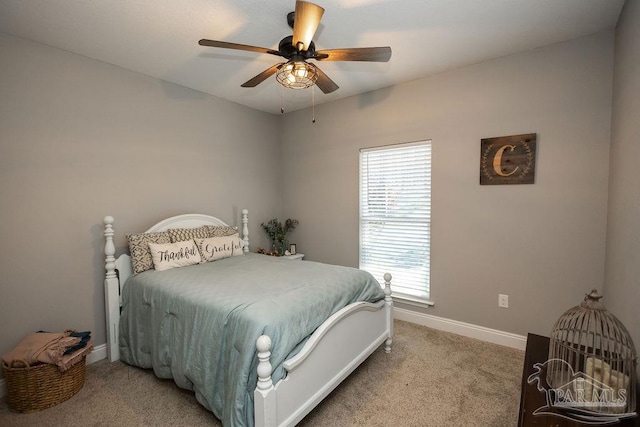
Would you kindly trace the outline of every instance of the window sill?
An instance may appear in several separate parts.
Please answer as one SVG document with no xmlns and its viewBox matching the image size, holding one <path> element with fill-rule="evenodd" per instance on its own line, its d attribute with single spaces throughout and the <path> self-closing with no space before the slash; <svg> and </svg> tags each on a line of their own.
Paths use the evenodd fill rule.
<svg viewBox="0 0 640 427">
<path fill-rule="evenodd" d="M 434 306 L 436 304 L 432 301 L 427 299 L 409 295 L 403 294 L 392 294 L 392 299 L 400 303 L 414 306 L 419 307 L 426 307 L 426 308 Z"/>
</svg>

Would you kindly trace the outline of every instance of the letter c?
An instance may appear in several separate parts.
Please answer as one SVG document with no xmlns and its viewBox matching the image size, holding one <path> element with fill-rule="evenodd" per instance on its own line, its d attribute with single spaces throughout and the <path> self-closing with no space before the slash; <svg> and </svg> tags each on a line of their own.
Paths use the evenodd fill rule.
<svg viewBox="0 0 640 427">
<path fill-rule="evenodd" d="M 519 166 L 517 166 L 514 170 L 507 174 L 503 173 L 501 169 L 502 157 L 504 151 L 508 148 L 513 152 L 515 148 L 515 145 L 504 145 L 498 149 L 495 155 L 494 154 L 493 165 L 494 171 L 499 175 L 505 177 L 510 176 L 518 170 Z"/>
</svg>

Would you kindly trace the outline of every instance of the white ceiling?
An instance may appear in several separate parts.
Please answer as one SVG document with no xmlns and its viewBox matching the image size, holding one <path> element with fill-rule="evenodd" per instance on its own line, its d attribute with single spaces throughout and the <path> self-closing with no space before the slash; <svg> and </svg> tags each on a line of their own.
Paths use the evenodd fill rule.
<svg viewBox="0 0 640 427">
<path fill-rule="evenodd" d="M 311 106 L 312 91 L 281 89 L 273 76 L 255 88 L 240 88 L 241 84 L 282 59 L 272 55 L 199 46 L 198 39 L 206 38 L 276 49 L 281 38 L 291 34 L 285 15 L 294 9 L 295 0 L 1 0 L 0 5 L 0 31 L 69 51 L 239 103 L 263 111 L 280 113 L 281 96 L 287 112 Z M 377 46 L 391 46 L 393 54 L 389 63 L 346 62 L 316 62 L 341 88 L 328 96 L 315 88 L 315 103 L 319 104 L 412 80 L 462 66 L 614 28 L 625 0 L 313 0 L 326 10 L 314 39 L 317 49 Z"/>
</svg>

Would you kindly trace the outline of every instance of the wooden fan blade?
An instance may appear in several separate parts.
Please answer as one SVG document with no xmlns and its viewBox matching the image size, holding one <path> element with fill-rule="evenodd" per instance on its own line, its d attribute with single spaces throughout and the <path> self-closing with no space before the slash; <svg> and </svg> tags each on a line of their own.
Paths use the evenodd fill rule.
<svg viewBox="0 0 640 427">
<path fill-rule="evenodd" d="M 317 51 L 314 58 L 319 61 L 360 61 L 383 62 L 389 62 L 391 55 L 391 48 L 387 46 L 388 47 L 376 47 L 354 48 L 333 49 Z"/>
<path fill-rule="evenodd" d="M 285 63 L 279 63 L 281 64 L 276 64 L 262 72 L 246 82 L 241 85 L 241 87 L 254 87 L 261 83 L 268 78 L 276 73 Z"/>
<path fill-rule="evenodd" d="M 333 92 L 339 88 L 339 86 L 324 73 L 320 68 L 316 67 L 318 74 L 317 79 L 315 83 L 322 92 L 326 94 Z"/>
<path fill-rule="evenodd" d="M 302 43 L 302 47 L 298 50 L 307 50 L 320 23 L 324 10 L 323 8 L 313 3 L 297 0 L 295 9 L 294 22 L 292 45 L 298 49 L 298 43 Z"/>
<path fill-rule="evenodd" d="M 205 39 L 201 39 L 198 43 L 203 46 L 206 46 L 222 48 L 238 50 L 250 51 L 254 52 L 271 54 L 278 56 L 283 56 L 280 52 L 276 50 L 260 47 L 228 42 L 212 40 Z"/>
</svg>

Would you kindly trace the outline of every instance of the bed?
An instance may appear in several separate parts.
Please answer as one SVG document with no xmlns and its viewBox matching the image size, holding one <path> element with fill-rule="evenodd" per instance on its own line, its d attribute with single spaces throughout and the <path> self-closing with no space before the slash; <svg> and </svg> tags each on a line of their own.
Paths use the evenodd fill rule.
<svg viewBox="0 0 640 427">
<path fill-rule="evenodd" d="M 385 275 L 384 291 L 369 274 L 356 269 L 304 261 L 293 261 L 249 252 L 248 211 L 242 210 L 242 235 L 238 239 L 242 255 L 165 271 L 148 271 L 134 275 L 131 257 L 127 253 L 115 258 L 113 217 L 105 216 L 105 294 L 109 359 L 151 369 L 161 378 L 172 378 L 181 387 L 194 391 L 198 401 L 217 416 L 226 425 L 270 427 L 295 425 L 372 353 L 383 344 L 387 353 L 391 351 L 393 325 L 390 275 Z M 230 227 L 220 219 L 207 215 L 189 214 L 168 218 L 149 228 L 144 234 L 206 227 Z"/>
</svg>

